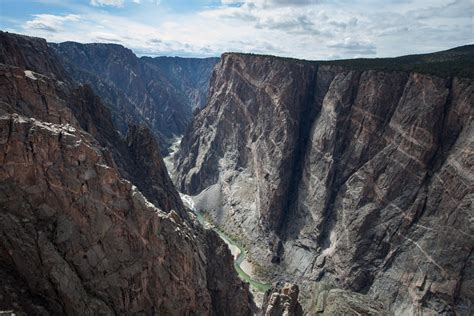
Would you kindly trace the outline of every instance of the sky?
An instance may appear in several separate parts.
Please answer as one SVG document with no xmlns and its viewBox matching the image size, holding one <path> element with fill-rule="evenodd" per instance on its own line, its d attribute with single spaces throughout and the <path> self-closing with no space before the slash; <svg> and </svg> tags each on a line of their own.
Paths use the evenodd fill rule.
<svg viewBox="0 0 474 316">
<path fill-rule="evenodd" d="M 367 58 L 396 56 L 437 51 L 474 43 L 473 13 L 474 9 L 474 0 L 221 0 L 77 0 L 0 0 L 0 30 L 40 37 L 52 42 L 73 41 L 85 43 L 95 42 L 118 43 L 130 48 L 139 56 L 148 55 L 190 56 L 195 57 L 219 56 L 223 52 L 248 52 L 317 60 L 324 60 L 362 57 Z"/>
</svg>

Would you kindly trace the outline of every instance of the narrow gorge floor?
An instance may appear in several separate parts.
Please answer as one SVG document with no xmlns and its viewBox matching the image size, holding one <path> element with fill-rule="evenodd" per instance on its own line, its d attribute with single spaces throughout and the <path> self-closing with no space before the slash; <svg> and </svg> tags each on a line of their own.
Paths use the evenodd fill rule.
<svg viewBox="0 0 474 316">
<path fill-rule="evenodd" d="M 234 266 L 240 278 L 250 284 L 250 288 L 254 296 L 255 301 L 259 306 L 263 299 L 263 294 L 272 287 L 270 283 L 262 282 L 256 279 L 254 273 L 254 268 L 251 262 L 246 257 L 247 252 L 241 245 L 216 227 L 212 222 L 207 219 L 203 210 L 198 210 L 196 207 L 192 196 L 179 192 L 182 200 L 186 207 L 192 210 L 199 222 L 207 229 L 212 229 L 217 232 L 220 237 L 228 246 L 234 258 Z M 170 154 L 164 158 L 165 165 L 172 179 L 174 178 L 175 162 L 175 156 L 179 149 L 182 137 L 176 137 L 169 150 Z"/>
</svg>

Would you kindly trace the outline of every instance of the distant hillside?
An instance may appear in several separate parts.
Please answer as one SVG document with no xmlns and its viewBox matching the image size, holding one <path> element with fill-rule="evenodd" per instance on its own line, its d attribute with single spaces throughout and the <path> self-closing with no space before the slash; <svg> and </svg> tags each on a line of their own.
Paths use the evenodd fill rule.
<svg viewBox="0 0 474 316">
<path fill-rule="evenodd" d="M 426 54 L 410 55 L 392 58 L 379 58 L 369 59 L 365 58 L 320 62 L 317 63 L 338 65 L 359 70 L 371 69 L 389 71 L 404 71 L 424 73 L 435 75 L 441 77 L 448 77 L 453 76 L 469 78 L 474 78 L 474 45 L 466 45 L 444 51 Z"/>
<path fill-rule="evenodd" d="M 474 45 L 466 45 L 438 52 L 423 54 L 411 55 L 389 58 L 363 58 L 325 61 L 316 61 L 284 57 L 272 56 L 281 60 L 290 61 L 297 61 L 303 63 L 312 64 L 335 65 L 350 68 L 356 70 L 371 70 L 394 71 L 415 72 L 429 74 L 441 77 L 449 77 L 453 76 L 467 78 L 474 78 Z M 241 55 L 250 55 L 255 56 L 268 57 L 268 55 L 254 54 L 248 54 L 244 53 Z"/>
</svg>

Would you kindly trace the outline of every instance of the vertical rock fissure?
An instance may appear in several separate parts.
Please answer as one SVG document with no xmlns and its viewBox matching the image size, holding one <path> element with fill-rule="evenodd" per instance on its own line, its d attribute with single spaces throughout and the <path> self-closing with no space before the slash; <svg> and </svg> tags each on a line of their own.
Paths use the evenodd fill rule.
<svg viewBox="0 0 474 316">
<path fill-rule="evenodd" d="M 443 166 L 447 158 L 448 154 L 447 154 L 456 141 L 460 132 L 457 132 L 454 138 L 445 140 L 447 120 L 452 103 L 453 95 L 452 96 L 453 90 L 452 88 L 453 84 L 453 77 L 447 81 L 448 96 L 447 94 L 446 100 L 443 106 L 443 110 L 440 126 L 437 137 L 438 145 L 430 160 L 428 162 L 426 171 L 424 178 L 420 187 L 425 190 L 418 190 L 426 194 L 424 204 L 420 212 L 418 212 L 412 221 L 410 227 L 418 223 L 419 219 L 422 217 L 426 210 L 427 196 L 431 183 L 433 179 L 433 175 L 438 174 L 439 171 Z M 420 192 L 418 192 L 414 197 L 414 202 L 419 197 Z"/>
<path fill-rule="evenodd" d="M 341 174 L 341 168 L 339 160 L 340 154 L 344 152 L 344 150 L 348 143 L 348 135 L 347 130 L 349 126 L 346 121 L 350 118 L 350 111 L 356 99 L 358 91 L 359 82 L 361 74 L 357 73 L 353 79 L 350 87 L 351 91 L 350 98 L 346 108 L 342 108 L 340 113 L 336 114 L 338 116 L 335 130 L 336 136 L 335 135 L 336 142 L 333 149 L 332 156 L 334 159 L 334 164 L 331 171 L 331 176 L 327 185 L 330 189 L 330 193 L 325 205 L 323 212 L 324 216 L 320 225 L 321 229 L 321 232 L 317 239 L 319 244 L 324 249 L 330 248 L 330 234 L 337 220 L 337 215 L 334 209 L 334 204 L 340 189 L 344 183 L 342 177 L 338 178 Z"/>
<path fill-rule="evenodd" d="M 298 133 L 297 146 L 296 152 L 293 161 L 287 195 L 286 205 L 284 205 L 283 212 L 277 227 L 277 234 L 283 241 L 287 236 L 287 231 L 286 227 L 287 219 L 291 214 L 297 200 L 298 191 L 307 157 L 308 149 L 308 143 L 311 138 L 311 129 L 314 123 L 320 109 L 317 105 L 315 100 L 318 69 L 317 66 L 312 76 L 309 86 L 308 92 L 304 103 L 301 107 L 301 111 L 300 116 L 301 122 Z"/>
</svg>

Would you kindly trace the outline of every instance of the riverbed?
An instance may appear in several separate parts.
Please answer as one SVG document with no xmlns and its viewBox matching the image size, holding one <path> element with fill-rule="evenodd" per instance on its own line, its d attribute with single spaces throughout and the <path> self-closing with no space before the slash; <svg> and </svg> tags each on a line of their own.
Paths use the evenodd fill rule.
<svg viewBox="0 0 474 316">
<path fill-rule="evenodd" d="M 234 266 L 240 278 L 246 282 L 248 282 L 254 292 L 264 292 L 271 287 L 271 284 L 259 282 L 253 278 L 253 266 L 246 258 L 247 253 L 243 247 L 237 242 L 233 240 L 223 232 L 221 231 L 211 223 L 206 220 L 202 212 L 196 209 L 193 197 L 180 192 L 180 195 L 183 202 L 188 208 L 192 210 L 198 220 L 205 228 L 214 230 L 228 246 L 234 258 Z M 171 178 L 173 179 L 175 157 L 182 139 L 177 137 L 170 148 L 170 154 L 164 158 L 164 161 Z"/>
</svg>

